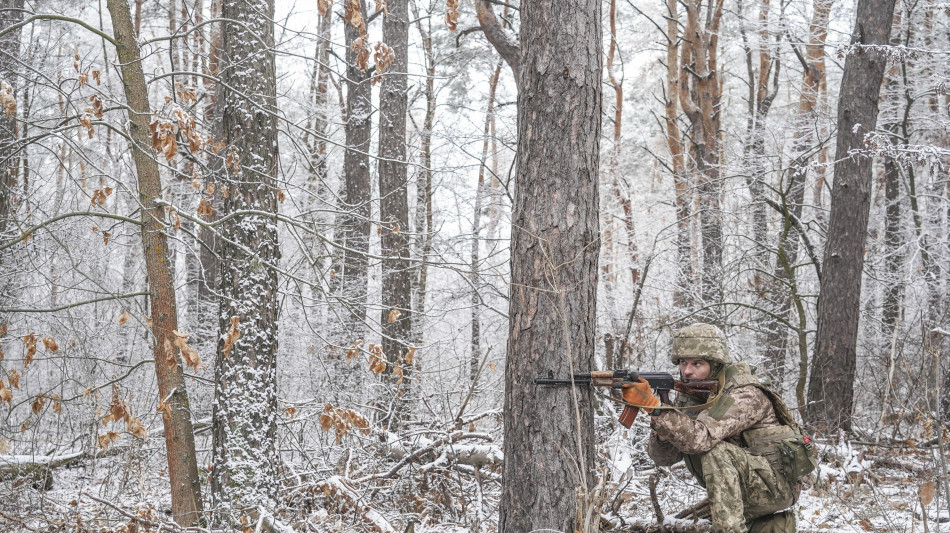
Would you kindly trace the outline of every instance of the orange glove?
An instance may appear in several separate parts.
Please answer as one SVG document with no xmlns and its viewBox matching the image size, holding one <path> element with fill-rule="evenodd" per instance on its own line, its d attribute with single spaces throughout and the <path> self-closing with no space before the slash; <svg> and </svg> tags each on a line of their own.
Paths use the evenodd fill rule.
<svg viewBox="0 0 950 533">
<path fill-rule="evenodd" d="M 653 407 L 657 406 L 661 403 L 659 398 L 653 392 L 648 382 L 641 377 L 638 382 L 628 385 L 623 388 L 622 398 L 624 402 L 642 408 L 645 412 L 650 413 L 653 411 Z"/>
</svg>

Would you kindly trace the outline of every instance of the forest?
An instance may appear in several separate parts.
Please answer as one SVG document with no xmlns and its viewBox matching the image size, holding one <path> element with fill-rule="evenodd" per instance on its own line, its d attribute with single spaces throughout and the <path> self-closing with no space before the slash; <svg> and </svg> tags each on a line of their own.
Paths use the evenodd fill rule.
<svg viewBox="0 0 950 533">
<path fill-rule="evenodd" d="M 783 400 L 817 445 L 819 469 L 807 478 L 795 508 L 799 531 L 938 532 L 950 528 L 950 74 L 950 4 L 937 0 L 0 0 L 0 532 L 158 532 L 709 532 L 706 492 L 681 465 L 660 468 L 647 456 L 650 416 L 623 427 L 617 391 L 588 387 L 544 387 L 534 380 L 613 369 L 676 373 L 669 349 L 676 330 L 700 321 L 722 329 L 733 358 L 749 363 Z"/>
</svg>

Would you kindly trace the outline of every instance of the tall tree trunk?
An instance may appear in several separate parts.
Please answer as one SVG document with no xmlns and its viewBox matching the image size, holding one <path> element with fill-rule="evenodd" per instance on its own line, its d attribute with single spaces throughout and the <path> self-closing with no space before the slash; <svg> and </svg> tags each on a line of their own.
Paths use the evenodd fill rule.
<svg viewBox="0 0 950 533">
<path fill-rule="evenodd" d="M 818 307 L 815 355 L 808 391 L 809 408 L 807 412 L 810 423 L 832 434 L 851 429 L 861 288 L 870 203 L 872 157 L 864 151 L 864 137 L 876 127 L 879 95 L 886 62 L 885 52 L 872 46 L 887 44 L 891 30 L 895 0 L 859 0 L 855 27 L 851 41 L 852 49 L 846 60 L 838 105 L 837 142 L 831 205 Z"/>
<path fill-rule="evenodd" d="M 372 128 L 372 88 L 366 68 L 358 63 L 358 51 L 355 47 L 365 33 L 365 28 L 345 23 L 346 61 L 346 98 L 344 172 L 344 211 L 338 224 L 342 231 L 344 244 L 342 276 L 342 297 L 347 305 L 345 331 L 351 332 L 353 342 L 361 340 L 366 333 L 366 304 L 369 278 L 368 259 L 371 219 L 371 183 L 369 153 Z M 361 13 L 360 20 L 366 20 L 365 2 L 358 2 Z"/>
<path fill-rule="evenodd" d="M 746 65 L 749 78 L 748 98 L 747 136 L 743 154 L 746 179 L 751 195 L 753 247 L 763 251 L 768 249 L 767 237 L 768 227 L 766 192 L 772 185 L 770 178 L 772 173 L 766 152 L 765 139 L 767 118 L 778 89 L 778 71 L 781 65 L 771 52 L 769 17 L 770 2 L 765 0 L 758 3 L 759 9 L 755 46 L 749 40 L 744 21 L 740 27 L 740 31 L 746 55 Z M 789 307 L 779 310 L 780 315 L 769 313 L 765 314 L 763 326 L 765 346 L 765 369 L 775 385 L 781 387 L 784 374 L 788 331 L 780 317 L 788 315 Z M 771 277 L 757 273 L 765 272 L 769 264 L 770 255 L 765 254 L 754 254 L 762 259 L 756 261 L 756 273 L 753 278 L 752 289 L 757 293 L 752 296 L 765 300 L 769 292 L 781 295 L 787 290 L 779 273 Z M 773 80 L 772 90 L 768 87 L 771 76 Z M 776 264 L 782 264 L 778 258 Z M 778 254 L 784 253 L 780 248 Z"/>
<path fill-rule="evenodd" d="M 598 187 L 602 100 L 602 37 L 600 0 L 586 0 L 568 3 L 558 0 L 541 0 L 521 4 L 521 65 L 518 102 L 518 170 L 512 219 L 510 316 L 505 379 L 504 427 L 505 459 L 498 531 L 519 533 L 536 530 L 587 531 L 598 524 L 599 501 L 593 492 L 593 393 L 588 389 L 540 388 L 532 380 L 549 371 L 564 376 L 574 371 L 590 371 L 594 365 L 596 299 L 599 247 L 599 198 Z"/>
<path fill-rule="evenodd" d="M 684 69 L 680 62 L 680 48 L 678 0 L 667 0 L 667 53 L 666 58 L 667 72 L 665 90 L 664 118 L 667 146 L 671 159 L 671 167 L 674 183 L 674 202 L 676 210 L 676 246 L 677 272 L 673 295 L 674 308 L 685 311 L 692 307 L 692 298 L 689 288 L 692 284 L 693 272 L 691 257 L 690 223 L 692 211 L 692 189 L 687 171 L 686 157 L 679 120 L 679 101 L 689 96 L 680 92 L 689 90 L 686 86 L 680 86 L 680 78 Z"/>
<path fill-rule="evenodd" d="M 824 48 L 827 35 L 832 0 L 814 0 L 808 40 L 804 54 L 796 47 L 795 52 L 803 67 L 802 80 L 792 147 L 794 158 L 790 165 L 788 182 L 781 182 L 778 188 L 782 219 L 776 245 L 778 251 L 773 271 L 775 282 L 771 284 L 770 296 L 775 305 L 773 316 L 767 319 L 764 342 L 766 369 L 772 376 L 775 383 L 783 383 L 789 338 L 789 329 L 782 323 L 797 323 L 796 339 L 805 339 L 805 331 L 799 328 L 808 323 L 801 315 L 796 322 L 792 315 L 793 307 L 797 312 L 800 307 L 793 290 L 797 285 L 793 266 L 798 263 L 800 230 L 791 221 L 802 217 L 807 172 L 815 141 L 814 131 L 818 115 L 817 105 L 825 75 Z M 806 347 L 799 345 L 799 354 L 807 353 Z M 798 387 L 804 387 L 804 382 L 799 382 Z"/>
<path fill-rule="evenodd" d="M 194 282 L 197 286 L 197 314 L 195 318 L 197 341 L 202 346 L 215 343 L 217 336 L 217 298 L 216 293 L 220 275 L 218 231 L 214 228 L 203 225 L 197 230 L 197 260 L 199 264 L 193 271 L 198 273 Z M 206 46 L 208 59 L 203 61 L 201 90 L 207 98 L 202 114 L 211 124 L 215 142 L 222 140 L 225 134 L 222 124 L 215 119 L 215 104 L 217 87 L 216 78 L 218 73 L 221 42 L 221 30 L 219 24 L 214 24 L 210 29 L 210 38 Z M 216 181 L 218 172 L 212 172 L 206 177 L 206 187 L 204 197 L 210 210 L 205 216 L 206 221 L 213 222 L 219 218 L 221 206 L 223 200 Z M 210 18 L 215 19 L 221 16 L 221 0 L 212 0 Z M 221 164 L 220 158 L 212 154 L 208 163 L 210 168 L 214 169 Z M 202 27 L 198 29 L 203 37 L 206 30 Z"/>
<path fill-rule="evenodd" d="M 425 18 L 429 27 L 425 30 L 422 24 L 423 18 L 419 14 L 418 8 L 414 7 L 414 16 L 418 30 L 422 39 L 426 71 L 426 84 L 425 88 L 426 108 L 421 134 L 420 161 L 420 168 L 416 176 L 416 202 L 414 226 L 415 237 L 414 242 L 418 265 L 413 275 L 413 300 L 415 304 L 412 315 L 413 343 L 417 346 L 422 345 L 425 320 L 428 273 L 427 259 L 431 251 L 433 206 L 432 199 L 432 131 L 435 125 L 437 98 L 435 89 L 436 59 L 432 36 L 431 16 Z"/>
<path fill-rule="evenodd" d="M 223 22 L 215 116 L 223 130 L 224 149 L 216 180 L 224 197 L 222 215 L 232 217 L 220 228 L 220 284 L 219 337 L 215 370 L 215 397 L 213 423 L 213 470 L 211 482 L 213 502 L 236 510 L 269 502 L 277 496 L 277 353 L 278 285 L 277 267 L 280 257 L 276 220 L 268 214 L 277 212 L 277 189 L 275 181 L 278 169 L 276 86 L 274 58 L 274 5 L 272 0 L 224 0 L 221 17 L 238 23 Z"/>
<path fill-rule="evenodd" d="M 390 422 L 399 422 L 405 414 L 403 406 L 408 390 L 411 366 L 409 346 L 412 332 L 411 309 L 411 276 L 408 233 L 407 161 L 406 134 L 408 103 L 407 71 L 408 65 L 408 0 L 394 0 L 387 3 L 388 10 L 383 23 L 383 41 L 392 51 L 392 61 L 382 76 L 380 93 L 379 156 L 379 188 L 380 202 L 382 273 L 381 345 L 388 362 L 387 372 L 400 390 L 399 395 L 404 399 L 396 403 Z"/>
<path fill-rule="evenodd" d="M 473 214 L 472 239 L 470 261 L 472 293 L 471 302 L 471 346 L 469 376 L 472 381 L 476 380 L 481 360 L 481 297 L 480 290 L 481 282 L 479 272 L 480 265 L 481 221 L 484 200 L 487 192 L 485 183 L 487 163 L 491 141 L 491 126 L 495 111 L 495 96 L 503 62 L 500 58 L 489 81 L 489 89 L 484 130 L 484 135 L 482 152 L 475 192 L 475 200 Z"/>
<path fill-rule="evenodd" d="M 618 78 L 615 72 L 614 63 L 618 48 L 617 35 L 617 19 L 616 8 L 617 0 L 610 0 L 609 8 L 610 41 L 606 61 L 606 68 L 609 83 L 614 93 L 614 104 L 612 144 L 606 172 L 610 185 L 610 194 L 621 210 L 622 215 L 618 218 L 623 227 L 626 246 L 623 256 L 630 264 L 630 280 L 634 288 L 638 284 L 640 275 L 638 251 L 633 215 L 634 208 L 628 189 L 628 184 L 623 181 L 620 169 L 620 162 L 622 150 L 623 89 L 622 80 Z M 620 332 L 621 320 L 612 312 L 608 314 L 608 319 L 613 319 L 610 328 L 615 334 Z M 616 281 L 616 275 L 608 275 L 608 281 L 605 287 L 608 291 Z M 614 259 L 608 259 L 607 264 L 612 264 Z M 618 256 L 616 262 L 622 264 Z M 618 359 L 622 358 L 622 353 Z"/>
<path fill-rule="evenodd" d="M 340 348 L 345 347 L 352 341 L 343 321 L 334 321 L 327 323 L 327 309 L 321 302 L 328 293 L 339 294 L 343 279 L 342 251 L 330 248 L 325 241 L 316 237 L 315 233 L 330 234 L 331 229 L 335 229 L 331 213 L 336 207 L 333 194 L 329 185 L 328 145 L 330 112 L 330 70 L 329 66 L 332 12 L 328 9 L 318 17 L 318 34 L 314 57 L 314 65 L 310 80 L 309 103 L 313 105 L 304 140 L 309 156 L 308 166 L 309 176 L 303 203 L 306 207 L 305 221 L 310 231 L 302 236 L 303 254 L 312 269 L 312 288 L 304 298 L 306 306 L 317 310 L 317 316 L 311 319 L 331 347 L 331 352 L 339 353 Z M 336 361 L 343 363 L 344 359 L 331 356 Z M 342 241 L 340 232 L 333 236 Z"/>
<path fill-rule="evenodd" d="M 687 21 L 685 26 L 680 78 L 680 104 L 690 123 L 689 147 L 696 170 L 700 233 L 702 241 L 701 304 L 709 308 L 701 314 L 709 321 L 719 323 L 721 314 L 717 305 L 721 303 L 722 261 L 723 245 L 721 199 L 722 190 L 720 160 L 721 87 L 718 66 L 718 37 L 723 5 L 723 0 L 713 0 L 704 12 L 701 0 L 688 0 L 685 4 Z"/>
<path fill-rule="evenodd" d="M 0 112 L 0 240 L 8 232 L 12 231 L 14 226 L 12 220 L 18 205 L 19 150 L 16 145 L 18 134 L 16 99 L 19 86 L 19 78 L 17 64 L 20 54 L 21 31 L 17 29 L 0 36 L 0 80 L 4 85 L 0 89 L 4 96 L 4 105 Z M 23 0 L 1 0 L 0 5 L 0 29 L 6 29 L 20 22 L 22 16 Z"/>
<path fill-rule="evenodd" d="M 160 405 L 164 410 L 163 422 L 170 484 L 173 520 L 180 525 L 190 526 L 199 520 L 202 508 L 194 438 L 190 409 L 181 363 L 176 346 L 178 328 L 174 281 L 171 274 L 167 238 L 163 229 L 164 208 L 155 202 L 161 198 L 162 187 L 159 168 L 150 145 L 149 125 L 151 118 L 147 87 L 128 3 L 124 0 L 108 0 L 107 5 L 112 19 L 124 90 L 128 106 L 130 143 L 137 176 L 142 222 L 142 236 L 149 287 L 149 298 L 152 322 L 153 349 Z"/>
<path fill-rule="evenodd" d="M 882 302 L 881 343 L 882 354 L 890 352 L 896 328 L 898 327 L 905 282 L 903 271 L 904 259 L 902 229 L 901 163 L 896 157 L 885 155 L 883 159 L 885 203 L 884 240 L 884 286 Z M 900 107 L 896 106 L 883 118 L 884 122 L 881 129 L 889 135 L 891 144 L 895 150 L 909 141 L 905 136 L 909 131 L 910 113 L 914 100 L 907 97 L 907 92 L 903 90 L 902 78 L 906 77 L 908 60 L 904 59 L 892 67 L 885 77 L 885 97 L 903 100 L 904 106 Z M 891 46 L 909 45 L 913 24 L 901 24 L 901 10 L 895 13 L 894 27 L 899 30 L 903 25 L 904 35 L 896 31 L 890 41 Z"/>
</svg>

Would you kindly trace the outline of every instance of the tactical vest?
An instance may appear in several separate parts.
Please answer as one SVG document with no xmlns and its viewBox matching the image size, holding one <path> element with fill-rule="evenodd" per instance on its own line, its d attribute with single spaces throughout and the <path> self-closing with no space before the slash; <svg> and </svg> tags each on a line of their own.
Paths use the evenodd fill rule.
<svg viewBox="0 0 950 533">
<path fill-rule="evenodd" d="M 815 450 L 808 436 L 804 435 L 784 401 L 779 395 L 763 384 L 755 377 L 753 369 L 745 362 L 726 365 L 720 372 L 721 392 L 704 411 L 683 410 L 687 415 L 694 418 L 701 412 L 707 412 L 709 416 L 717 420 L 721 419 L 734 404 L 734 400 L 728 393 L 737 388 L 750 385 L 759 388 L 769 399 L 780 425 L 750 428 L 737 435 L 728 437 L 724 441 L 748 450 L 752 455 L 764 456 L 777 471 L 782 472 L 789 481 L 793 483 L 816 469 Z M 686 467 L 705 488 L 705 483 L 702 469 L 701 454 L 685 454 L 684 459 Z M 683 407 L 702 405 L 700 401 L 681 393 L 677 399 L 676 406 Z"/>
</svg>

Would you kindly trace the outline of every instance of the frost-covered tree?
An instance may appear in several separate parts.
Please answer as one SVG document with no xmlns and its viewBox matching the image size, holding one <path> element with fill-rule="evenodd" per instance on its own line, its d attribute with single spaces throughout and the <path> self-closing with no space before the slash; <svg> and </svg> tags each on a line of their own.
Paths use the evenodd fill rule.
<svg viewBox="0 0 950 533">
<path fill-rule="evenodd" d="M 215 115 L 223 133 L 216 179 L 218 193 L 223 197 L 220 228 L 219 335 L 215 366 L 215 407 L 212 421 L 214 438 L 211 486 L 213 503 L 240 509 L 273 500 L 277 494 L 277 440 L 278 268 L 280 253 L 276 216 L 280 191 L 277 186 L 278 158 L 276 82 L 274 47 L 274 3 L 268 0 L 227 0 L 222 5 L 222 24 Z"/>
</svg>

